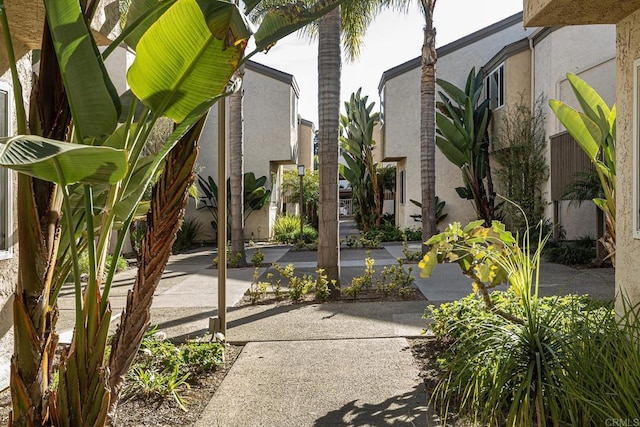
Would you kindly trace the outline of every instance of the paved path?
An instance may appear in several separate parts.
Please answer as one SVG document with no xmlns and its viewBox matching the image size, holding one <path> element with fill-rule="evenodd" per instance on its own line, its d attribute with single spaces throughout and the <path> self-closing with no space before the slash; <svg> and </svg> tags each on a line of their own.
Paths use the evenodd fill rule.
<svg viewBox="0 0 640 427">
<path fill-rule="evenodd" d="M 306 305 L 262 305 L 229 308 L 227 337 L 230 342 L 246 344 L 234 365 L 202 415 L 198 426 L 297 426 L 428 425 L 431 418 L 427 412 L 424 387 L 410 353 L 407 337 L 418 336 L 427 323 L 421 318 L 428 301 L 400 301 L 396 302 L 331 303 Z M 209 318 L 217 314 L 217 270 L 211 268 L 214 252 L 209 248 L 171 257 L 154 298 L 151 321 L 171 337 L 179 340 L 204 335 L 208 330 Z M 579 270 L 553 264 L 543 264 L 540 289 L 543 294 L 587 293 L 604 298 L 613 299 L 613 269 Z M 462 275 L 456 265 L 438 265 L 430 279 L 422 279 L 413 265 L 417 288 L 433 303 L 455 300 L 468 295 L 471 290 L 469 279 Z M 291 262 L 299 273 L 311 273 L 316 269 L 315 252 L 298 252 L 285 247 L 262 247 L 266 264 L 276 261 L 283 266 Z M 227 299 L 230 306 L 239 301 L 252 280 L 254 268 L 228 270 Z M 341 250 L 341 274 L 343 287 L 355 276 L 363 273 L 367 250 Z M 115 314 L 121 310 L 133 279 L 133 272 L 126 272 L 117 276 L 111 299 Z M 371 253 L 377 270 L 403 256 L 402 244 L 387 244 Z M 71 327 L 73 323 L 73 291 L 65 288 L 59 301 L 61 314 L 59 325 Z M 419 251 L 419 243 L 412 243 L 410 249 Z M 266 276 L 267 268 L 259 269 L 262 279 Z M 251 248 L 246 257 L 251 260 Z"/>
</svg>

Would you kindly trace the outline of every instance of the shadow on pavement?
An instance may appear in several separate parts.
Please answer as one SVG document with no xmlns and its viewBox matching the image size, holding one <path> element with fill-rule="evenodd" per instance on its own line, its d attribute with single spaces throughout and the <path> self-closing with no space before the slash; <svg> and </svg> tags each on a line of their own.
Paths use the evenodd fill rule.
<svg viewBox="0 0 640 427">
<path fill-rule="evenodd" d="M 424 384 L 415 387 L 413 391 L 391 398 L 377 404 L 367 403 L 362 403 L 357 400 L 353 400 L 337 410 L 332 411 L 317 420 L 314 425 L 318 427 L 337 426 L 359 426 L 368 425 L 372 426 L 389 425 L 409 425 L 422 426 L 426 425 L 426 405 L 425 397 L 426 393 Z"/>
</svg>

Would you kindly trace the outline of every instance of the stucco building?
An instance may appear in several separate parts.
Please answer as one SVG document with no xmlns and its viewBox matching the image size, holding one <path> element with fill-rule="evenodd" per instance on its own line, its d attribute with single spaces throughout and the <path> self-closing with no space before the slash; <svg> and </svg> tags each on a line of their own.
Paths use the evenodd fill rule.
<svg viewBox="0 0 640 427">
<path fill-rule="evenodd" d="M 266 240 L 271 237 L 273 225 L 277 214 L 281 212 L 282 204 L 280 188 L 284 168 L 293 166 L 299 163 L 304 164 L 308 170 L 313 168 L 313 123 L 300 118 L 298 112 L 299 89 L 293 75 L 250 61 L 246 64 L 243 82 L 244 98 L 244 172 L 254 172 L 256 177 L 267 176 L 266 187 L 272 191 L 270 201 L 259 211 L 252 213 L 246 221 L 244 235 L 247 240 Z M 200 149 L 197 162 L 200 169 L 199 174 L 204 177 L 211 176 L 217 183 L 218 115 L 217 104 L 211 110 L 200 139 Z M 186 214 L 186 218 L 194 218 L 202 224 L 202 230 L 197 239 L 207 241 L 215 240 L 214 230 L 210 227 L 211 215 L 207 209 L 197 209 L 195 203 L 191 202 Z M 227 112 L 227 127 L 229 117 Z"/>
<path fill-rule="evenodd" d="M 640 1 L 584 0 L 577 8 L 575 2 L 564 0 L 524 0 L 524 23 L 528 26 L 557 26 L 599 24 L 615 24 L 615 72 L 616 78 L 615 95 L 617 111 L 616 135 L 616 293 L 620 296 L 628 297 L 632 303 L 640 303 L 640 265 L 637 261 L 637 256 L 640 251 L 640 170 L 638 166 L 640 149 L 639 115 L 640 81 Z"/>
<path fill-rule="evenodd" d="M 472 66 L 485 72 L 485 95 L 490 97 L 493 116 L 490 131 L 493 137 L 497 136 L 504 117 L 521 104 L 533 109 L 537 100 L 544 97 L 545 131 L 548 143 L 547 158 L 551 174 L 542 191 L 548 204 L 544 216 L 564 228 L 568 238 L 597 234 L 596 207 L 589 201 L 580 207 L 570 206 L 569 200 L 562 200 L 562 193 L 576 172 L 582 171 L 589 164 L 575 142 L 565 136 L 560 124 L 548 107 L 547 99 L 559 99 L 577 108 L 577 103 L 566 78 L 568 71 L 578 75 L 597 89 L 609 104 L 615 102 L 615 31 L 613 26 L 542 27 L 525 29 L 521 12 L 438 49 L 437 76 L 462 88 Z M 411 199 L 420 200 L 420 172 L 419 139 L 420 107 L 419 98 L 420 76 L 420 57 L 384 72 L 378 89 L 384 104 L 383 144 L 385 161 L 396 160 L 398 164 L 397 224 L 401 226 L 414 225 L 410 215 L 418 213 L 418 208 L 407 202 Z M 436 149 L 436 194 L 445 201 L 449 221 L 467 222 L 476 218 L 471 202 L 460 198 L 454 188 L 463 185 L 460 170 L 449 162 L 440 151 Z"/>
</svg>

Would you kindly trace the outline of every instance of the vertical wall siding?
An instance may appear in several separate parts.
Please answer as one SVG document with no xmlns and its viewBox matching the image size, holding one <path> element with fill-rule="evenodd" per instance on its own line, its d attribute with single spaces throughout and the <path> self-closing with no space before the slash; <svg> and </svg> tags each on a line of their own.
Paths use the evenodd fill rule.
<svg viewBox="0 0 640 427">
<path fill-rule="evenodd" d="M 551 197 L 553 201 L 558 201 L 562 199 L 562 195 L 567 187 L 574 179 L 575 173 L 584 172 L 594 168 L 590 160 L 569 133 L 565 131 L 550 137 L 551 165 Z"/>
</svg>

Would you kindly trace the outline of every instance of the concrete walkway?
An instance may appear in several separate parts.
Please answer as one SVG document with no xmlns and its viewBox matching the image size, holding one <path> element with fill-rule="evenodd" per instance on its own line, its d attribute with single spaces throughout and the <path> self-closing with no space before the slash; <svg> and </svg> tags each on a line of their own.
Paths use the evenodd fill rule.
<svg viewBox="0 0 640 427">
<path fill-rule="evenodd" d="M 455 300 L 471 293 L 470 282 L 455 265 L 439 265 L 430 279 L 419 278 L 417 266 L 413 265 L 416 286 L 429 301 L 368 302 L 295 305 L 286 304 L 231 307 L 241 299 L 253 278 L 254 268 L 229 269 L 227 286 L 228 316 L 227 341 L 246 345 L 203 413 L 197 426 L 334 426 L 431 425 L 426 403 L 426 394 L 406 338 L 418 336 L 427 323 L 421 317 L 427 304 Z M 209 318 L 217 314 L 217 270 L 211 268 L 214 252 L 208 248 L 172 257 L 155 294 L 151 322 L 177 340 L 201 336 L 208 331 Z M 614 294 L 612 269 L 578 270 L 553 264 L 544 264 L 541 276 L 541 291 L 547 294 L 576 292 L 612 299 Z M 283 266 L 291 262 L 298 272 L 314 272 L 316 252 L 298 252 L 287 247 L 262 247 L 266 264 L 276 261 Z M 352 277 L 363 274 L 367 250 L 341 250 L 341 275 L 343 286 L 348 285 Z M 133 279 L 133 271 L 119 274 L 111 298 L 114 314 L 121 310 Z M 371 252 L 377 272 L 403 255 L 401 244 L 390 244 Z M 61 314 L 59 325 L 73 326 L 73 291 L 65 288 L 59 301 Z M 259 272 L 263 279 L 268 271 L 263 267 Z M 248 249 L 247 260 L 251 260 L 252 250 Z M 420 244 L 414 243 L 411 249 L 418 250 Z"/>
</svg>

